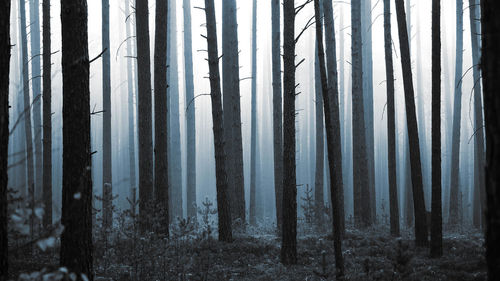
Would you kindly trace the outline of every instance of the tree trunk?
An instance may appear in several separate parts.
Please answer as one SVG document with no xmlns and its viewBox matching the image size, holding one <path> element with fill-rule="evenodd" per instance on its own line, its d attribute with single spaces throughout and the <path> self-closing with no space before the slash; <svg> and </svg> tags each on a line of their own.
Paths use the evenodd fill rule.
<svg viewBox="0 0 500 281">
<path fill-rule="evenodd" d="M 43 220 L 44 229 L 48 229 L 48 227 L 52 225 L 52 145 L 51 96 L 51 40 L 50 36 L 51 31 L 50 20 L 50 0 L 43 0 L 43 193 L 43 201 L 45 209 Z"/>
<path fill-rule="evenodd" d="M 398 193 L 396 165 L 396 141 L 395 108 L 394 70 L 392 52 L 391 19 L 391 7 L 390 0 L 384 0 L 384 42 L 385 56 L 386 72 L 387 94 L 387 106 L 388 157 L 388 168 L 390 212 L 390 227 L 391 235 L 396 237 L 400 236 L 399 212 Z"/>
<path fill-rule="evenodd" d="M 8 277 L 8 205 L 7 196 L 8 174 L 7 175 L 8 157 L 9 129 L 9 78 L 11 50 L 10 33 L 10 15 L 11 1 L 2 1 L 0 4 L 0 77 L 0 281 L 7 281 Z"/>
<path fill-rule="evenodd" d="M 136 32 L 138 71 L 138 103 L 139 165 L 139 202 L 141 225 L 143 231 L 148 229 L 150 225 L 146 220 L 148 215 L 150 214 L 149 209 L 151 202 L 153 191 L 153 155 L 152 132 L 152 119 L 151 108 L 152 104 L 151 89 L 150 56 L 149 31 L 148 6 L 148 0 L 136 0 Z"/>
<path fill-rule="evenodd" d="M 355 223 L 359 226 L 368 226 L 371 222 L 371 208 L 367 208 L 370 204 L 370 196 L 368 170 L 368 164 L 366 144 L 366 135 L 364 111 L 363 81 L 362 72 L 363 68 L 362 47 L 361 10 L 361 0 L 353 0 L 351 3 L 352 53 L 352 107 L 353 163 L 353 169 L 354 217 Z"/>
<path fill-rule="evenodd" d="M 422 182 L 422 174 L 420 158 L 420 152 L 418 130 L 415 109 L 413 83 L 412 78 L 410 54 L 406 20 L 403 0 L 396 0 L 396 7 L 401 53 L 401 61 L 403 72 L 403 76 L 408 134 L 410 155 L 411 173 L 415 221 L 415 232 L 416 244 L 419 246 L 425 246 L 428 241 L 428 233 L 424 197 Z"/>
<path fill-rule="evenodd" d="M 295 7 L 294 0 L 284 0 L 283 7 L 283 18 L 284 28 L 283 32 L 284 38 L 283 53 L 284 67 L 284 100 L 283 115 L 284 119 L 283 128 L 284 133 L 283 168 L 283 182 L 283 199 L 282 208 L 283 213 L 281 260 L 283 264 L 297 264 L 297 204 L 296 199 L 297 195 L 296 176 L 296 146 L 295 109 L 295 68 Z"/>
<path fill-rule="evenodd" d="M 272 67 L 273 101 L 273 134 L 274 178 L 275 197 L 276 207 L 275 205 L 276 213 L 277 228 L 280 232 L 282 224 L 282 207 L 283 185 L 283 143 L 282 120 L 282 92 L 281 69 L 280 38 L 280 0 L 271 0 L 272 12 Z"/>
<path fill-rule="evenodd" d="M 250 186 L 250 204 L 249 217 L 250 224 L 255 225 L 256 223 L 256 169 L 257 127 L 257 93 L 256 89 L 257 85 L 257 25 L 257 0 L 253 0 L 252 17 L 252 47 L 251 45 L 252 59 L 251 63 L 252 65 L 252 71 L 251 94 L 251 157 Z"/>
<path fill-rule="evenodd" d="M 219 59 L 217 43 L 217 35 L 215 11 L 213 0 L 205 0 L 206 23 L 207 29 L 208 60 L 209 64 L 210 84 L 211 91 L 212 111 L 216 168 L 217 210 L 218 208 L 218 223 L 219 241 L 232 242 L 231 209 L 228 188 L 228 183 L 226 169 L 226 158 L 224 140 L 224 128 L 221 96 L 221 92 L 219 68 Z"/>
<path fill-rule="evenodd" d="M 500 89 L 500 55 L 498 51 L 500 48 L 500 20 L 498 16 L 500 12 L 500 2 L 492 0 L 481 0 L 482 50 L 482 55 L 481 66 L 484 90 L 484 98 L 486 129 L 486 146 L 487 150 L 486 163 L 486 250 L 486 256 L 488 267 L 488 280 L 492 281 L 500 279 L 500 233 L 500 172 L 500 152 L 498 143 L 500 142 L 500 123 L 499 119 L 500 99 L 499 93 Z"/>
<path fill-rule="evenodd" d="M 315 91 L 316 133 L 316 154 L 315 177 L 315 194 L 314 192 L 316 215 L 316 220 L 319 226 L 323 226 L 324 206 L 324 158 L 324 124 L 323 103 L 320 72 L 317 46 L 315 52 L 316 53 L 315 60 Z"/>
<path fill-rule="evenodd" d="M 456 56 L 454 98 L 453 127 L 452 146 L 452 154 L 450 188 L 450 194 L 449 225 L 456 225 L 459 220 L 459 209 L 458 205 L 459 187 L 460 149 L 461 118 L 462 102 L 462 84 L 461 82 L 462 78 L 463 56 L 463 0 L 456 0 Z"/>
<path fill-rule="evenodd" d="M 89 280 L 93 280 L 92 243 L 92 188 L 91 165 L 90 116 L 89 66 L 87 24 L 87 1 L 66 1 L 61 1 L 62 41 L 63 106 L 63 177 L 62 216 L 61 220 L 64 230 L 61 236 L 60 264 L 78 275 L 85 274 Z"/>
<path fill-rule="evenodd" d="M 441 24 L 440 20 L 441 8 L 440 0 L 433 0 L 432 3 L 432 179 L 431 232 L 430 251 L 431 257 L 441 257 L 443 252 L 442 237 L 442 211 L 441 164 L 441 38 Z"/>
<path fill-rule="evenodd" d="M 168 1 L 158 1 L 156 5 L 155 26 L 154 73 L 154 95 L 155 139 L 154 143 L 155 147 L 154 152 L 154 188 L 156 207 L 158 208 L 157 215 L 160 225 L 156 231 L 161 234 L 167 237 L 169 236 L 169 190 L 168 161 L 167 146 L 168 148 L 167 127 L 167 67 L 166 63 L 167 59 L 167 23 Z"/>
<path fill-rule="evenodd" d="M 102 49 L 104 52 L 102 56 L 102 65 L 103 81 L 102 85 L 103 93 L 103 123 L 102 127 L 103 147 L 102 151 L 103 155 L 102 159 L 103 163 L 102 168 L 103 178 L 102 193 L 103 229 L 109 229 L 112 225 L 112 162 L 111 139 L 111 88 L 110 65 L 110 42 L 109 19 L 109 0 L 102 0 Z"/>
<path fill-rule="evenodd" d="M 193 68 L 192 47 L 192 36 L 191 13 L 191 0 L 183 0 L 184 8 L 183 7 L 184 19 L 184 48 L 185 70 L 185 80 L 186 106 L 188 106 L 186 114 L 186 149 L 187 159 L 186 166 L 187 184 L 186 188 L 187 192 L 187 213 L 188 217 L 197 217 L 196 202 L 196 130 L 194 96 Z"/>
<path fill-rule="evenodd" d="M 340 144 L 340 132 L 338 116 L 338 94 L 337 81 L 336 60 L 333 66 L 329 64 L 329 70 L 331 81 L 327 80 L 327 76 L 325 62 L 325 54 L 323 46 L 323 39 L 320 8 L 319 0 L 314 1 L 316 25 L 316 36 L 320 74 L 321 78 L 327 140 L 328 158 L 331 182 L 330 189 L 331 193 L 332 211 L 334 244 L 336 275 L 337 279 L 342 279 L 344 275 L 344 265 L 342 251 L 342 230 L 341 217 L 342 213 L 340 209 L 342 206 L 340 202 L 340 189 L 342 189 L 341 149 Z M 326 36 L 326 43 L 330 42 L 330 46 L 327 47 L 329 55 L 329 60 L 331 60 L 331 52 L 335 52 L 335 41 L 333 37 L 334 28 L 333 23 L 333 14 L 331 2 L 327 0 L 324 2 L 325 28 L 327 33 L 332 31 L 332 34 Z"/>
</svg>

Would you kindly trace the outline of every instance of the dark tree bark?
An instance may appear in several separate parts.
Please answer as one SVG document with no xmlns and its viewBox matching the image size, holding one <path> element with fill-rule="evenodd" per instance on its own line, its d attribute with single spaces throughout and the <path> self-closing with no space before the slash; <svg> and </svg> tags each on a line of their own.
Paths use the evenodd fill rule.
<svg viewBox="0 0 500 281">
<path fill-rule="evenodd" d="M 330 176 L 330 185 L 332 208 L 334 247 L 335 256 L 336 276 L 338 280 L 344 277 L 344 265 L 342 251 L 342 242 L 341 238 L 342 234 L 341 215 L 343 213 L 340 209 L 341 205 L 339 196 L 342 185 L 342 172 L 341 167 L 335 166 L 341 164 L 340 132 L 338 116 L 338 99 L 337 76 L 336 65 L 333 66 L 329 65 L 329 73 L 334 72 L 330 77 L 333 81 L 327 80 L 327 76 L 325 62 L 325 54 L 323 44 L 323 39 L 320 8 L 319 0 L 314 1 L 316 25 L 316 39 L 317 43 L 319 67 L 321 80 L 325 118 L 325 123 L 327 139 L 327 148 Z M 328 32 L 334 32 L 333 21 L 333 13 L 330 0 L 324 1 L 325 27 Z M 328 52 L 335 52 L 335 43 L 333 40 Z M 327 42 L 332 39 L 327 36 Z"/>
<path fill-rule="evenodd" d="M 184 16 L 184 48 L 185 72 L 186 106 L 190 106 L 186 110 L 186 139 L 186 156 L 187 160 L 186 165 L 186 173 L 187 177 L 186 181 L 187 199 L 187 213 L 188 217 L 197 217 L 196 202 L 196 127 L 195 116 L 194 93 L 193 70 L 192 45 L 191 5 L 190 0 L 183 0 L 184 6 L 183 10 Z"/>
<path fill-rule="evenodd" d="M 500 2 L 493 0 L 481 0 L 482 50 L 481 66 L 484 91 L 484 108 L 486 127 L 486 236 L 486 256 L 488 267 L 488 280 L 492 281 L 500 279 L 500 233 L 500 172 L 500 151 L 499 147 L 500 139 L 500 55 L 500 16 Z"/>
<path fill-rule="evenodd" d="M 210 81 L 212 108 L 213 127 L 214 135 L 214 143 L 216 166 L 216 181 L 217 197 L 218 223 L 219 241 L 232 242 L 231 210 L 228 188 L 228 183 L 226 169 L 226 158 L 224 140 L 224 126 L 222 114 L 221 88 L 220 84 L 219 61 L 217 42 L 217 35 L 215 11 L 213 0 L 205 0 L 206 23 L 207 29 L 208 60 L 209 64 Z"/>
<path fill-rule="evenodd" d="M 314 193 L 316 213 L 316 220 L 319 226 L 323 226 L 324 206 L 324 164 L 325 160 L 324 151 L 324 125 L 323 102 L 319 64 L 317 46 L 315 52 L 316 53 L 315 60 L 315 110 L 316 114 L 315 118 L 316 130 L 316 154 L 315 177 L 315 193 Z"/>
<path fill-rule="evenodd" d="M 253 0 L 252 13 L 252 61 L 252 71 L 251 94 L 251 150 L 250 193 L 249 220 L 250 224 L 255 225 L 256 223 L 256 181 L 257 157 L 256 159 L 257 151 L 257 94 L 257 21 L 257 0 Z"/>
<path fill-rule="evenodd" d="M 282 224 L 282 207 L 283 185 L 283 154 L 282 107 L 282 86 L 281 75 L 280 34 L 280 0 L 271 0 L 272 14 L 272 64 L 273 98 L 273 134 L 274 178 L 277 228 L 280 232 Z"/>
<path fill-rule="evenodd" d="M 9 82 L 10 60 L 11 51 L 10 34 L 10 15 L 11 1 L 1 1 L 0 4 L 0 88 L 0 281 L 6 281 L 8 277 L 8 211 L 7 191 L 8 177 L 7 171 L 8 161 L 9 125 Z"/>
<path fill-rule="evenodd" d="M 284 43 L 283 47 L 284 53 L 283 57 L 284 63 L 284 103 L 283 112 L 284 122 L 283 126 L 284 134 L 283 138 L 284 142 L 283 159 L 283 176 L 283 192 L 282 215 L 283 215 L 281 255 L 281 262 L 284 264 L 297 264 L 297 204 L 296 199 L 297 195 L 296 176 L 296 146 L 295 109 L 295 68 L 295 9 L 294 0 L 284 0 L 283 9 L 284 33 Z"/>
<path fill-rule="evenodd" d="M 154 189 L 156 205 L 158 207 L 157 214 L 160 220 L 158 223 L 160 225 L 156 231 L 168 237 L 169 235 L 169 195 L 168 158 L 167 149 L 168 145 L 167 130 L 167 67 L 166 63 L 167 59 L 167 27 L 168 1 L 157 1 L 156 6 L 155 29 L 154 70 L 154 101 L 155 129 L 154 170 Z"/>
<path fill-rule="evenodd" d="M 91 166 L 90 115 L 89 66 L 87 25 L 87 4 L 86 0 L 74 1 L 61 0 L 62 39 L 62 63 L 63 85 L 63 175 L 62 216 L 61 220 L 64 230 L 61 236 L 60 265 L 67 267 L 70 272 L 74 272 L 78 275 L 85 274 L 89 280 L 93 280 L 92 245 L 92 189 Z"/>
<path fill-rule="evenodd" d="M 395 108 L 394 70 L 392 52 L 391 18 L 391 7 L 390 0 L 384 0 L 384 41 L 386 72 L 387 94 L 387 108 L 388 152 L 388 168 L 390 212 L 390 229 L 391 235 L 396 237 L 400 236 L 399 208 L 398 197 L 397 175 L 396 168 L 396 141 Z"/>
<path fill-rule="evenodd" d="M 442 256 L 443 251 L 442 238 L 442 204 L 441 200 L 442 196 L 441 180 L 441 38 L 441 26 L 440 19 L 441 7 L 440 0 L 433 0 L 432 3 L 432 181 L 431 226 L 431 230 L 430 251 L 431 257 L 437 257 Z"/>
<path fill-rule="evenodd" d="M 146 217 L 150 214 L 149 210 L 153 193 L 153 155 L 152 132 L 152 116 L 151 109 L 152 105 L 151 88 L 150 55 L 149 30 L 148 9 L 148 0 L 136 0 L 136 30 L 138 77 L 138 111 L 139 167 L 139 213 L 141 222 L 141 229 L 144 230 L 148 229 L 150 224 L 146 223 Z"/>
<path fill-rule="evenodd" d="M 415 237 L 417 246 L 425 246 L 428 242 L 428 234 L 424 196 L 422 181 L 422 171 L 420 157 L 420 151 L 418 131 L 414 99 L 414 91 L 412 77 L 408 35 L 404 4 L 403 0 L 396 0 L 396 8 L 401 54 L 401 63 L 403 71 L 403 76 L 408 134 L 409 141 L 410 159 L 414 209 L 415 221 Z"/>
<path fill-rule="evenodd" d="M 43 0 L 43 193 L 43 201 L 45 209 L 43 220 L 43 225 L 46 230 L 52 223 L 52 125 L 51 116 L 52 112 L 51 105 L 51 44 L 50 7 L 50 0 Z"/>
</svg>

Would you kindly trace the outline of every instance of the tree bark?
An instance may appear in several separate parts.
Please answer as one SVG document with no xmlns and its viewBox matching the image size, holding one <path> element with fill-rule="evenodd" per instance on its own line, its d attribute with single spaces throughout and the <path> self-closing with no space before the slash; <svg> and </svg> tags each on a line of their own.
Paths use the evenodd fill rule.
<svg viewBox="0 0 500 281">
<path fill-rule="evenodd" d="M 152 132 L 152 119 L 151 108 L 152 104 L 151 89 L 150 54 L 149 31 L 148 6 L 148 0 L 136 0 L 136 30 L 138 78 L 138 106 L 139 162 L 139 201 L 141 228 L 143 231 L 148 229 L 150 225 L 146 221 L 149 214 L 149 209 L 153 193 L 153 155 Z"/>
<path fill-rule="evenodd" d="M 420 157 L 420 151 L 418 131 L 414 99 L 414 93 L 411 68 L 411 63 L 409 47 L 409 40 L 407 30 L 407 25 L 405 17 L 405 12 L 403 0 L 396 0 L 396 7 L 401 53 L 401 63 L 403 71 L 403 76 L 408 134 L 410 155 L 411 175 L 412 182 L 415 223 L 415 232 L 416 244 L 419 246 L 425 246 L 428 241 L 428 233 L 423 189 L 422 182 L 422 171 Z"/>
<path fill-rule="evenodd" d="M 192 49 L 192 36 L 191 13 L 191 0 L 183 0 L 184 8 L 183 7 L 184 19 L 184 48 L 185 70 L 185 82 L 186 106 L 190 106 L 186 110 L 186 148 L 187 160 L 186 165 L 187 169 L 186 173 L 187 177 L 186 181 L 187 199 L 187 213 L 188 217 L 197 217 L 196 202 L 196 124 L 194 98 L 193 66 Z"/>
<path fill-rule="evenodd" d="M 251 98 L 251 157 L 250 186 L 250 204 L 249 217 L 250 224 L 255 225 L 256 223 L 256 164 L 257 134 L 257 89 L 256 91 L 257 83 L 257 1 L 253 0 L 252 13 L 252 44 L 251 49 L 252 55 L 252 62 L 251 60 L 252 67 Z"/>
<path fill-rule="evenodd" d="M 7 175 L 8 157 L 9 129 L 9 78 L 11 50 L 10 33 L 10 19 L 11 1 L 2 1 L 0 4 L 0 89 L 0 281 L 7 281 L 8 277 L 8 201 L 7 197 L 8 173 Z"/>
<path fill-rule="evenodd" d="M 442 218 L 442 211 L 441 164 L 441 38 L 441 25 L 440 21 L 441 5 L 440 0 L 433 0 L 432 3 L 432 179 L 431 232 L 430 251 L 431 257 L 439 257 L 443 255 Z"/>
<path fill-rule="evenodd" d="M 323 226 L 324 206 L 324 157 L 325 159 L 324 152 L 324 123 L 323 102 L 319 64 L 318 51 L 316 46 L 315 54 L 316 52 L 315 61 L 315 101 L 316 123 L 316 154 L 315 177 L 315 194 L 314 192 L 316 215 L 316 220 L 319 226 Z"/>
<path fill-rule="evenodd" d="M 155 134 L 154 132 L 155 139 L 154 143 L 155 147 L 154 152 L 154 189 L 157 211 L 157 215 L 159 219 L 157 232 L 167 237 L 169 236 L 169 188 L 168 165 L 168 158 L 167 149 L 168 145 L 167 130 L 167 67 L 166 63 L 167 59 L 167 25 L 168 1 L 157 1 L 156 5 L 155 26 L 154 73 L 154 96 Z"/>
<path fill-rule="evenodd" d="M 50 6 L 50 0 L 43 0 L 43 193 L 43 200 L 45 209 L 43 219 L 43 225 L 45 229 L 52 225 L 52 122 L 51 117 L 52 113 L 51 104 L 51 45 Z"/>
<path fill-rule="evenodd" d="M 87 1 L 71 1 L 61 0 L 62 39 L 62 63 L 63 85 L 63 177 L 62 216 L 61 220 L 64 230 L 61 236 L 60 264 L 78 275 L 85 274 L 89 280 L 93 280 L 92 243 L 92 195 L 90 119 L 89 63 L 87 25 Z"/>
<path fill-rule="evenodd" d="M 344 265 L 342 251 L 342 230 L 341 217 L 342 213 L 340 209 L 342 206 L 340 203 L 340 190 L 342 187 L 341 150 L 340 143 L 340 132 L 338 116 L 338 99 L 337 76 L 336 65 L 329 65 L 330 77 L 333 81 L 327 79 L 325 60 L 325 54 L 323 46 L 323 36 L 319 0 L 314 1 L 316 25 L 316 37 L 318 53 L 318 57 L 322 88 L 327 140 L 328 157 L 330 176 L 330 185 L 332 208 L 334 246 L 336 273 L 337 279 L 342 279 L 344 275 Z M 333 13 L 330 0 L 326 0 L 324 4 L 325 26 L 326 32 L 334 32 L 333 19 Z M 335 42 L 331 35 L 326 35 L 326 42 L 330 41 L 328 53 L 335 52 Z"/>
<path fill-rule="evenodd" d="M 219 241 L 232 242 L 231 203 L 229 198 L 227 174 L 226 171 L 226 158 L 224 140 L 224 128 L 221 96 L 221 92 L 219 68 L 219 59 L 217 43 L 217 35 L 215 11 L 213 0 L 205 0 L 206 23 L 207 29 L 208 60 L 209 64 L 210 81 L 212 108 L 213 127 L 214 137 L 214 143 L 216 166 L 216 177 L 218 220 Z"/>
<path fill-rule="evenodd" d="M 283 128 L 284 132 L 283 169 L 283 183 L 283 194 L 282 213 L 283 217 L 281 255 L 281 263 L 288 264 L 297 264 L 297 204 L 296 199 L 297 195 L 296 176 L 296 146 L 295 109 L 295 87 L 295 68 L 295 7 L 294 0 L 284 0 L 283 7 L 283 18 L 284 28 L 283 32 L 284 40 L 283 50 L 284 70 L 284 100 L 283 115 L 284 119 Z"/>
<path fill-rule="evenodd" d="M 396 141 L 395 106 L 394 70 L 393 62 L 392 51 L 391 18 L 391 7 L 390 0 L 384 0 L 384 38 L 385 60 L 386 72 L 387 94 L 387 114 L 388 150 L 388 175 L 389 185 L 390 229 L 391 235 L 396 237 L 400 236 L 399 208 L 398 197 L 397 175 L 396 168 Z"/>
</svg>

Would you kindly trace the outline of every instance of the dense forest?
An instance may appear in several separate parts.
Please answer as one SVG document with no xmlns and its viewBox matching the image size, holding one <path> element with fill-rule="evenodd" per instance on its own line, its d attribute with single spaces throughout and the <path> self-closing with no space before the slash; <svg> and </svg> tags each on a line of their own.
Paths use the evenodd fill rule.
<svg viewBox="0 0 500 281">
<path fill-rule="evenodd" d="M 0 0 L 0 280 L 447 280 L 500 280 L 500 16 L 500 0 L 348 0 L 344 1 L 322 0 Z"/>
</svg>

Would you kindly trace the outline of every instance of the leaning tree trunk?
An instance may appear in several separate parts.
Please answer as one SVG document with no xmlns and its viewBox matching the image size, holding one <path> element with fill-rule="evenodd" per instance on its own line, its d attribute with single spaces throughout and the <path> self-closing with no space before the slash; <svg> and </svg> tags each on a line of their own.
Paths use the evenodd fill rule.
<svg viewBox="0 0 500 281">
<path fill-rule="evenodd" d="M 437 257 L 442 256 L 443 251 L 442 238 L 442 209 L 441 166 L 441 38 L 441 26 L 440 19 L 441 7 L 440 0 L 433 0 L 432 3 L 432 168 L 432 177 L 431 230 L 430 251 L 431 257 Z"/>
<path fill-rule="evenodd" d="M 386 72 L 387 94 L 387 107 L 388 157 L 388 172 L 389 188 L 390 222 L 390 227 L 391 235 L 396 237 L 400 236 L 399 208 L 398 197 L 397 175 L 396 168 L 396 141 L 395 106 L 394 72 L 392 52 L 391 19 L 391 7 L 390 0 L 384 0 L 384 42 L 385 56 Z"/>
<path fill-rule="evenodd" d="M 486 163 L 486 252 L 486 256 L 488 267 L 488 280 L 492 281 L 500 279 L 500 233 L 500 172 L 500 151 L 498 143 L 500 143 L 500 122 L 499 118 L 500 114 L 500 79 L 500 55 L 498 51 L 500 48 L 500 20 L 498 16 L 500 13 L 500 2 L 492 0 L 481 0 L 482 50 L 482 61 L 481 66 L 483 81 L 486 130 L 486 146 L 487 150 Z"/>
<path fill-rule="evenodd" d="M 283 52 L 284 68 L 284 99 L 283 116 L 284 120 L 283 127 L 284 134 L 283 167 L 283 185 L 283 196 L 282 209 L 283 213 L 282 230 L 281 261 L 284 264 L 297 264 L 297 206 L 296 199 L 297 195 L 296 176 L 296 152 L 295 103 L 296 88 L 295 81 L 295 30 L 295 7 L 294 0 L 284 0 L 283 9 L 283 18 L 284 28 L 283 32 L 284 38 Z"/>
<path fill-rule="evenodd" d="M 282 224 L 282 206 L 283 184 L 283 143 L 282 120 L 282 92 L 281 69 L 280 38 L 280 0 L 271 0 L 272 12 L 272 67 L 273 101 L 273 134 L 274 178 L 275 197 L 276 207 L 275 205 L 276 213 L 277 228 L 280 232 Z"/>
<path fill-rule="evenodd" d="M 167 131 L 167 67 L 166 63 L 167 57 L 167 23 L 168 1 L 158 1 L 156 5 L 155 30 L 154 69 L 154 109 L 155 127 L 154 172 L 154 189 L 157 211 L 156 215 L 159 220 L 157 223 L 160 225 L 156 231 L 162 235 L 169 237 L 169 194 L 168 159 L 167 148 L 168 144 Z"/>
<path fill-rule="evenodd" d="M 351 4 L 352 52 L 352 119 L 353 151 L 353 169 L 354 217 L 355 223 L 359 226 L 368 226 L 371 222 L 371 208 L 366 206 L 370 206 L 370 195 L 367 158 L 365 122 L 364 111 L 363 82 L 362 72 L 363 66 L 362 49 L 361 10 L 361 0 L 352 0 Z"/>
<path fill-rule="evenodd" d="M 340 208 L 343 207 L 340 203 L 340 190 L 342 187 L 342 168 L 336 165 L 341 164 L 340 130 L 338 116 L 338 99 L 337 76 L 336 63 L 329 66 L 330 77 L 332 80 L 327 80 L 327 76 L 325 62 L 325 54 L 323 44 L 323 36 L 319 0 L 314 1 L 316 25 L 316 36 L 320 74 L 322 88 L 327 140 L 327 149 L 330 177 L 330 188 L 332 207 L 333 231 L 336 274 L 337 279 L 342 279 L 344 275 L 344 264 L 342 252 L 342 230 L 341 217 L 342 213 Z M 333 19 L 333 13 L 330 1 L 326 0 L 324 5 L 325 25 L 327 32 L 334 32 Z M 331 40 L 330 45 L 327 49 L 328 53 L 335 52 L 335 41 L 330 38 L 334 35 L 326 35 L 327 43 Z"/>
<path fill-rule="evenodd" d="M 50 0 L 43 0 L 43 193 L 42 191 L 45 210 L 43 218 L 43 225 L 46 230 L 52 224 L 52 122 L 51 117 L 52 113 L 51 108 L 51 44 L 50 7 Z"/>
<path fill-rule="evenodd" d="M 216 166 L 216 181 L 217 197 L 218 223 L 219 241 L 232 242 L 231 209 L 228 188 L 228 183 L 226 169 L 226 158 L 224 140 L 224 128 L 221 96 L 221 92 L 219 68 L 219 59 L 217 43 L 217 35 L 215 11 L 213 0 L 205 0 L 206 23 L 207 29 L 207 36 L 209 71 L 211 93 L 214 143 Z"/>
<path fill-rule="evenodd" d="M 461 82 L 462 78 L 463 56 L 463 0 L 456 0 L 456 56 L 454 98 L 453 125 L 451 164 L 450 195 L 449 224 L 456 225 L 459 221 L 459 208 L 458 204 L 459 188 L 459 178 L 460 156 L 460 145 L 462 98 L 462 84 Z"/>
<path fill-rule="evenodd" d="M 150 224 L 146 222 L 149 213 L 153 191 L 153 155 L 152 132 L 152 119 L 151 108 L 152 104 L 151 89 L 150 56 L 149 31 L 148 8 L 148 0 L 136 0 L 136 30 L 138 78 L 138 111 L 139 167 L 139 203 L 141 226 L 143 231 L 149 228 Z"/>
<path fill-rule="evenodd" d="M 415 231 L 416 245 L 421 246 L 427 245 L 428 239 L 428 233 L 423 189 L 422 182 L 422 173 L 420 157 L 420 151 L 418 131 L 415 107 L 414 98 L 414 93 L 411 68 L 411 63 L 409 45 L 409 40 L 407 30 L 407 25 L 405 17 L 405 10 L 403 0 L 396 0 L 396 8 L 401 54 L 401 61 L 403 72 L 403 77 L 405 97 L 406 113 L 409 143 L 411 171 L 415 222 Z"/>
<path fill-rule="evenodd" d="M 257 133 L 257 93 L 256 89 L 257 85 L 257 0 L 253 0 L 252 17 L 252 44 L 251 49 L 252 55 L 251 68 L 252 66 L 251 99 L 251 157 L 250 186 L 250 199 L 249 220 L 250 224 L 255 225 L 256 223 L 256 163 Z"/>
<path fill-rule="evenodd" d="M 2 1 L 0 4 L 0 281 L 7 281 L 8 277 L 8 206 L 7 195 L 8 173 L 7 175 L 8 157 L 9 129 L 9 79 L 11 47 L 10 38 L 10 13 L 11 1 Z"/>
<path fill-rule="evenodd" d="M 64 230 L 61 236 L 60 264 L 78 275 L 85 274 L 89 280 L 93 280 L 92 243 L 92 186 L 91 165 L 90 112 L 89 65 L 87 25 L 87 1 L 71 1 L 61 0 L 62 42 L 63 105 L 63 176 L 62 215 L 61 220 Z"/>
<path fill-rule="evenodd" d="M 183 0 L 184 26 L 184 49 L 185 71 L 185 91 L 186 109 L 186 159 L 186 174 L 187 178 L 186 181 L 187 215 L 192 218 L 197 216 L 196 203 L 196 127 L 195 116 L 194 95 L 193 68 L 192 45 L 191 7 L 190 0 Z"/>
</svg>

